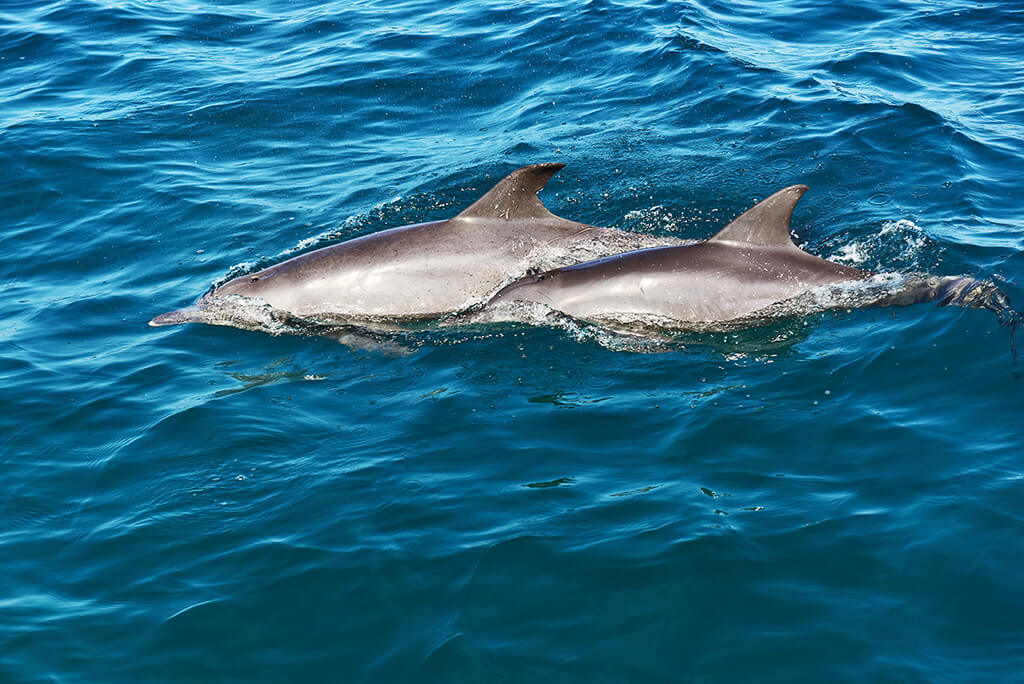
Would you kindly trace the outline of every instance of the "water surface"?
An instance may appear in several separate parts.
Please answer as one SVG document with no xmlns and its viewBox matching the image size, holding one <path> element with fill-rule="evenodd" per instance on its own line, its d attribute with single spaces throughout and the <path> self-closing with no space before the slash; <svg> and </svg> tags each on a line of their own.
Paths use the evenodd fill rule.
<svg viewBox="0 0 1024 684">
<path fill-rule="evenodd" d="M 1024 669 L 1021 373 L 991 312 L 933 307 L 832 312 L 738 333 L 696 336 L 659 353 L 613 343 L 584 329 L 486 325 L 468 334 L 441 332 L 408 350 L 352 348 L 324 339 L 201 326 L 149 329 L 153 315 L 188 304 L 221 278 L 361 234 L 454 215 L 517 165 L 566 162 L 542 197 L 555 213 L 588 223 L 687 239 L 704 239 L 756 200 L 789 183 L 810 185 L 793 221 L 802 248 L 853 266 L 994 279 L 1023 307 L 1024 239 L 1019 186 L 1024 154 L 1024 15 L 1016 2 L 656 2 L 572 1 L 560 4 L 487 2 L 166 3 L 8 2 L 0 10 L 0 142 L 3 310 L 0 328 L 0 682 L 543 681 L 1015 681 Z"/>
</svg>

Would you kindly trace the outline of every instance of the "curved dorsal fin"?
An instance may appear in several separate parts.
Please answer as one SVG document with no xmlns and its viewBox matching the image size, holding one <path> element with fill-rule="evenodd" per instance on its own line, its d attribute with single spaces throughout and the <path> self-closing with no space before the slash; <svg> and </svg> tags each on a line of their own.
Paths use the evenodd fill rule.
<svg viewBox="0 0 1024 684">
<path fill-rule="evenodd" d="M 791 247 L 798 249 L 792 240 L 790 233 L 790 221 L 795 205 L 808 188 L 804 185 L 794 185 L 778 191 L 737 217 L 711 239 L 713 241 L 724 241 L 741 242 L 763 246 L 782 247 Z"/>
<path fill-rule="evenodd" d="M 537 196 L 538 192 L 543 189 L 552 175 L 564 167 L 562 163 L 529 165 L 512 172 L 468 208 L 460 213 L 456 218 L 484 218 L 508 220 L 530 218 L 539 219 L 556 218 L 542 203 Z"/>
</svg>

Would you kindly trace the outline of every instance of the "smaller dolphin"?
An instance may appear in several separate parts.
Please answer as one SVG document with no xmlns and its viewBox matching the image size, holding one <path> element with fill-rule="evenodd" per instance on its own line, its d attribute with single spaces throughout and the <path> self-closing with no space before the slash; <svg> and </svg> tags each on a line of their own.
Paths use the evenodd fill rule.
<svg viewBox="0 0 1024 684">
<path fill-rule="evenodd" d="M 873 283 L 876 274 L 827 261 L 799 249 L 790 237 L 790 221 L 795 205 L 808 188 L 802 184 L 781 189 L 735 219 L 712 238 L 695 244 L 644 249 L 557 269 L 521 279 L 500 290 L 487 305 L 487 310 L 503 302 L 534 302 L 579 319 L 632 326 L 690 329 L 728 329 L 817 309 L 856 306 L 906 305 L 924 301 L 987 308 L 997 312 L 1005 325 L 1016 324 L 1019 315 L 1011 309 L 1005 295 L 993 285 L 961 277 L 907 277 L 899 280 L 897 290 Z M 815 293 L 823 295 L 801 308 L 800 298 Z"/>
<path fill-rule="evenodd" d="M 250 274 L 234 278 L 203 295 L 195 305 L 159 315 L 150 321 L 151 327 L 198 322 L 264 330 L 275 322 L 374 325 L 387 322 L 434 318 L 482 304 L 503 286 L 527 273 L 656 244 L 675 244 L 679 241 L 582 224 L 553 215 L 542 203 L 537 194 L 564 163 L 530 165 L 512 172 L 469 207 L 451 219 L 388 229 L 310 252 Z"/>
</svg>

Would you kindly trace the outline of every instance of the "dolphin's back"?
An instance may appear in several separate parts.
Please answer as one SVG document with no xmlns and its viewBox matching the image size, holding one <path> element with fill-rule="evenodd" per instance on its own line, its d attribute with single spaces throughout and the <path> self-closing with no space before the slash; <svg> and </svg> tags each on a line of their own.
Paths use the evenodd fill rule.
<svg viewBox="0 0 1024 684">
<path fill-rule="evenodd" d="M 447 220 L 388 229 L 311 252 L 224 283 L 202 297 L 196 305 L 153 318 L 151 325 L 168 325 L 185 322 L 224 322 L 242 327 L 237 318 L 248 314 L 256 304 L 270 309 L 279 318 L 285 315 L 320 321 L 372 322 L 433 318 L 481 304 L 505 284 L 532 270 L 542 270 L 641 247 L 642 237 L 621 231 L 596 227 L 561 218 L 548 211 L 536 195 L 563 164 L 538 164 L 513 171 L 459 215 Z"/>
<path fill-rule="evenodd" d="M 561 269 L 522 280 L 504 289 L 492 300 L 524 300 L 540 303 L 576 317 L 594 320 L 634 320 L 645 317 L 699 324 L 733 321 L 747 318 L 815 287 L 865 278 L 871 274 L 821 259 L 799 249 L 790 238 L 789 223 L 793 208 L 807 187 L 795 186 L 779 191 L 740 216 L 711 239 L 695 245 L 665 247 L 632 252 Z"/>
<path fill-rule="evenodd" d="M 729 245 L 708 241 L 697 245 L 643 250 L 553 271 L 520 281 L 503 290 L 491 301 L 517 299 L 541 303 L 576 317 L 593 320 L 628 320 L 647 316 L 687 323 L 708 323 L 740 320 L 815 287 L 867 277 L 864 272 L 820 259 L 804 252 L 791 252 L 739 244 Z"/>
</svg>

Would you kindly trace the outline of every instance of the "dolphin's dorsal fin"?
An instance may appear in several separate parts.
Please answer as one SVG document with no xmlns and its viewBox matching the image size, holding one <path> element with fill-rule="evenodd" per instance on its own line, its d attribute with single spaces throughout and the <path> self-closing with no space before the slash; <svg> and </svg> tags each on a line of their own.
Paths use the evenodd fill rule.
<svg viewBox="0 0 1024 684">
<path fill-rule="evenodd" d="M 564 167 L 563 163 L 550 163 L 527 166 L 512 172 L 468 208 L 459 214 L 456 218 L 483 218 L 509 220 L 520 219 L 539 219 L 558 218 L 545 207 L 537 196 L 538 192 L 543 189 L 552 175 Z"/>
<path fill-rule="evenodd" d="M 790 232 L 790 221 L 795 205 L 808 188 L 804 185 L 794 185 L 778 191 L 737 217 L 710 240 L 719 241 L 740 242 L 769 247 L 791 247 L 798 249 L 792 240 Z"/>
</svg>

